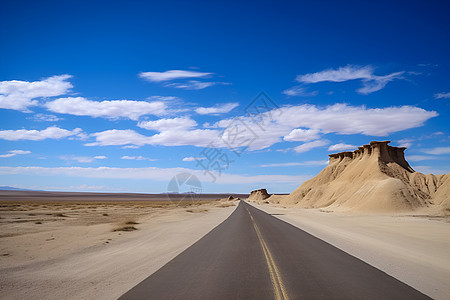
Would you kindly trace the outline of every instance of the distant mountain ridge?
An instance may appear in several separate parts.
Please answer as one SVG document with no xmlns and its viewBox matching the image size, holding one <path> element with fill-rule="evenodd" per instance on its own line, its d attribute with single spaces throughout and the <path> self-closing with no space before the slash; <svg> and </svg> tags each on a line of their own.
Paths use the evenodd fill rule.
<svg viewBox="0 0 450 300">
<path fill-rule="evenodd" d="M 4 190 L 17 191 L 32 191 L 34 190 L 26 189 L 18 188 L 7 186 L 0 186 L 0 190 Z"/>
</svg>

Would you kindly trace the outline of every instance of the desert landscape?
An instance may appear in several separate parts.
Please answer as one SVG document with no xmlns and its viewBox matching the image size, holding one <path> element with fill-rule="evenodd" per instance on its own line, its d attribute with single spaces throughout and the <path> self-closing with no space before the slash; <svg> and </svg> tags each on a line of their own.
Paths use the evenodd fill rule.
<svg viewBox="0 0 450 300">
<path fill-rule="evenodd" d="M 390 147 L 387 142 L 372 142 L 355 151 L 330 155 L 329 165 L 314 178 L 305 182 L 289 195 L 270 195 L 266 189 L 254 190 L 249 194 L 199 194 L 193 200 L 182 195 L 169 195 L 36 192 L 28 191 L 1 191 L 0 196 L 0 275 L 2 298 L 9 299 L 53 298 L 82 299 L 110 299 L 117 298 L 158 270 L 231 216 L 242 199 L 259 209 L 308 233 L 369 264 L 435 299 L 445 299 L 450 292 L 450 220 L 448 204 L 448 175 L 424 175 L 413 171 L 403 156 L 404 148 Z"/>
<path fill-rule="evenodd" d="M 450 1 L 175 1 L 47 1 L 0 1 L 0 262 L 0 299 L 15 300 L 179 300 L 294 300 L 298 299 L 337 300 L 450 300 L 450 55 Z"/>
</svg>

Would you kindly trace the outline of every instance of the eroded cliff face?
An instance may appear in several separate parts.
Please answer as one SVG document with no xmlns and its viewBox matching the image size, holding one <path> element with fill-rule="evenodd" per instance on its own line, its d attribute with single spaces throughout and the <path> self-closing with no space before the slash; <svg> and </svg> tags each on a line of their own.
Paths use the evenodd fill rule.
<svg viewBox="0 0 450 300">
<path fill-rule="evenodd" d="M 370 144 L 360 147 L 352 152 L 342 152 L 334 154 L 329 154 L 329 165 L 340 161 L 345 158 L 349 158 L 353 160 L 359 160 L 368 158 L 377 159 L 381 162 L 386 163 L 395 163 L 411 173 L 415 172 L 406 160 L 404 154 L 406 147 L 397 147 L 389 146 L 390 141 L 371 141 Z"/>
<path fill-rule="evenodd" d="M 292 204 L 309 208 L 325 208 L 333 210 L 376 212 L 398 212 L 418 210 L 423 208 L 450 214 L 450 185 L 449 174 L 443 175 L 426 175 L 414 171 L 406 160 L 404 152 L 406 148 L 389 146 L 390 141 L 374 141 L 369 144 L 363 146 L 352 152 L 342 152 L 329 155 L 329 165 L 325 168 L 315 177 L 305 182 L 288 196 L 272 196 L 269 201 L 288 205 Z"/>
</svg>

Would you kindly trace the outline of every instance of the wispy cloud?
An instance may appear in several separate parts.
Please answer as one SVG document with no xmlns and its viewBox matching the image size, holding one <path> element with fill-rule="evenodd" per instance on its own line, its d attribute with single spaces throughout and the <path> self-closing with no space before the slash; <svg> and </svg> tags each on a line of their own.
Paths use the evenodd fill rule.
<svg viewBox="0 0 450 300">
<path fill-rule="evenodd" d="M 158 159 L 152 159 L 147 157 L 139 156 L 122 156 L 121 159 L 127 160 L 131 160 L 148 161 L 155 161 Z"/>
<path fill-rule="evenodd" d="M 437 169 L 433 167 L 427 166 L 413 166 L 415 170 L 424 174 L 436 174 L 434 175 L 442 174 L 446 174 L 450 172 L 450 169 Z"/>
<path fill-rule="evenodd" d="M 303 153 L 312 150 L 312 149 L 322 147 L 327 145 L 331 142 L 327 140 L 315 140 L 317 141 L 307 142 L 298 146 L 294 148 L 294 151 L 298 153 Z"/>
<path fill-rule="evenodd" d="M 372 79 L 374 70 L 372 66 L 358 66 L 348 65 L 337 69 L 329 69 L 314 73 L 310 73 L 303 75 L 298 75 L 296 78 L 297 81 L 303 83 L 315 83 L 327 81 L 332 82 L 343 82 L 351 80 L 360 79 Z"/>
<path fill-rule="evenodd" d="M 402 72 L 398 72 L 383 76 L 375 76 L 375 75 L 370 79 L 364 79 L 363 82 L 363 87 L 356 89 L 358 93 L 366 95 L 380 90 L 382 89 L 390 82 L 397 79 L 404 79 L 403 74 L 404 74 L 403 70 Z"/>
<path fill-rule="evenodd" d="M 305 87 L 301 86 L 296 86 L 292 87 L 283 91 L 282 93 L 288 96 L 296 96 L 305 97 L 316 96 L 318 93 L 318 91 L 315 91 L 309 92 Z"/>
<path fill-rule="evenodd" d="M 446 154 L 450 154 L 450 147 L 435 147 L 437 148 L 428 149 L 421 151 L 428 154 L 439 155 Z"/>
<path fill-rule="evenodd" d="M 312 161 L 298 162 L 278 163 L 264 164 L 260 166 L 262 167 L 282 167 L 301 166 L 323 166 L 328 164 L 328 161 L 324 160 L 320 160 L 322 161 Z"/>
<path fill-rule="evenodd" d="M 439 158 L 435 156 L 423 155 L 407 155 L 406 157 L 408 161 L 416 162 L 417 161 L 432 160 L 437 159 Z"/>
<path fill-rule="evenodd" d="M 145 115 L 155 115 L 157 116 L 165 114 L 167 106 L 165 102 L 161 101 L 155 101 L 151 102 L 145 101 L 120 100 L 104 101 L 94 101 L 81 97 L 69 97 L 67 98 L 60 98 L 50 102 L 45 105 L 49 110 L 56 113 L 84 116 L 108 118 L 114 119 L 121 118 L 127 118 L 132 120 L 136 120 Z"/>
<path fill-rule="evenodd" d="M 338 144 L 331 145 L 328 149 L 328 151 L 341 151 L 350 150 L 354 150 L 358 148 L 358 146 L 349 144 L 342 143 L 338 143 Z"/>
<path fill-rule="evenodd" d="M 12 157 L 17 155 L 30 154 L 31 152 L 32 151 L 22 150 L 11 150 L 6 154 L 0 155 L 0 158 L 7 158 Z"/>
<path fill-rule="evenodd" d="M 37 99 L 42 98 L 58 96 L 66 94 L 73 86 L 67 80 L 71 78 L 71 75 L 62 75 L 58 76 L 54 76 L 38 81 L 31 82 L 14 80 L 10 81 L 4 81 L 0 82 L 0 108 L 17 110 L 27 112 L 29 112 L 29 107 L 39 105 Z"/>
<path fill-rule="evenodd" d="M 224 82 L 208 82 L 191 80 L 191 81 L 186 82 L 182 83 L 169 83 L 165 84 L 166 87 L 170 87 L 188 90 L 198 90 L 206 88 L 211 86 L 218 85 L 230 85 L 230 83 Z"/>
<path fill-rule="evenodd" d="M 438 93 L 434 94 L 434 98 L 437 99 L 446 99 L 450 98 L 450 92 L 440 92 L 442 93 Z"/>
<path fill-rule="evenodd" d="M 139 77 L 152 82 L 158 82 L 169 81 L 178 79 L 193 78 L 203 78 L 211 75 L 214 73 L 200 72 L 196 71 L 178 70 L 167 70 L 169 71 L 159 72 L 142 72 L 138 74 Z"/>
<path fill-rule="evenodd" d="M 399 145 L 399 147 L 406 147 L 408 148 L 412 146 L 413 145 L 413 141 L 415 140 L 407 138 L 406 139 L 402 139 L 397 141 Z"/>
<path fill-rule="evenodd" d="M 31 118 L 30 119 L 34 120 L 32 121 L 43 122 L 55 122 L 63 119 L 54 115 L 49 114 L 45 114 L 39 113 L 37 114 L 36 114 Z"/>
<path fill-rule="evenodd" d="M 90 163 L 95 161 L 96 160 L 100 160 L 107 159 L 107 157 L 102 155 L 98 156 L 91 157 L 87 156 L 68 155 L 60 155 L 59 158 L 66 161 L 75 161 L 81 163 Z"/>
<path fill-rule="evenodd" d="M 215 106 L 211 107 L 200 107 L 195 109 L 195 112 L 202 115 L 217 115 L 227 113 L 239 106 L 239 103 L 226 103 L 222 104 L 216 104 Z"/>
<path fill-rule="evenodd" d="M 329 69 L 314 73 L 310 73 L 302 75 L 297 75 L 296 80 L 301 83 L 306 84 L 325 82 L 343 82 L 353 80 L 361 80 L 363 86 L 357 90 L 358 93 L 366 95 L 382 89 L 391 81 L 398 79 L 404 79 L 402 75 L 405 73 L 404 71 L 392 73 L 384 76 L 379 76 L 374 74 L 374 69 L 371 65 L 365 66 L 348 65 L 337 69 Z"/>
<path fill-rule="evenodd" d="M 54 127 L 49 127 L 43 130 L 27 130 L 23 129 L 17 130 L 0 130 L 0 139 L 12 141 L 25 140 L 39 141 L 47 139 L 60 139 L 68 137 L 79 136 L 77 137 L 82 137 L 84 134 L 80 128 L 77 128 L 73 130 L 69 130 L 58 128 L 60 127 L 52 126 Z"/>
</svg>

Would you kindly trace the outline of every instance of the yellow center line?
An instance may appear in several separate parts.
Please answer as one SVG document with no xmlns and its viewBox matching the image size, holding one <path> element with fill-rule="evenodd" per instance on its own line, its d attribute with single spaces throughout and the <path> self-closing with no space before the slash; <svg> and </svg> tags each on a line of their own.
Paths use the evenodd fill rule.
<svg viewBox="0 0 450 300">
<path fill-rule="evenodd" d="M 274 291 L 275 299 L 280 300 L 284 299 L 288 300 L 289 298 L 282 280 L 281 275 L 271 253 L 253 217 L 249 210 L 246 208 L 247 211 L 252 221 L 255 230 L 259 240 L 267 263 L 273 286 Z"/>
</svg>

